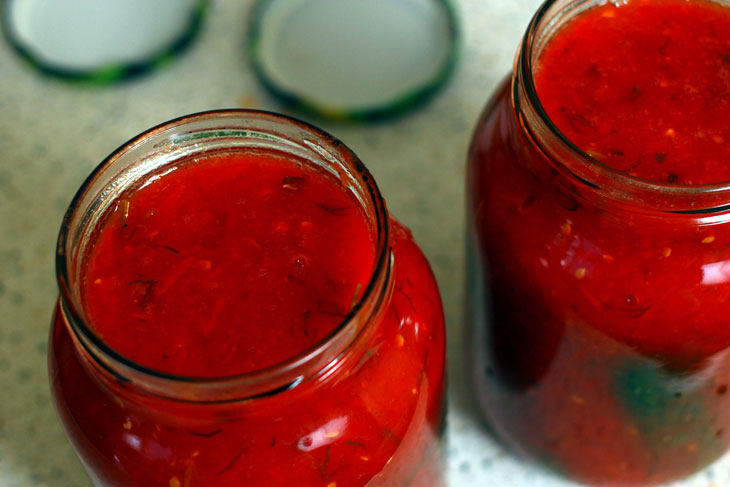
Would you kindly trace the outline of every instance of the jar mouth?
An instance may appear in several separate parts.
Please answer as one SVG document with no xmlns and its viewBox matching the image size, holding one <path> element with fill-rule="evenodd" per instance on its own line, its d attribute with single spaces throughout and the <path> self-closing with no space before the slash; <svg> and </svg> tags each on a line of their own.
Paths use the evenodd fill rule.
<svg viewBox="0 0 730 487">
<path fill-rule="evenodd" d="M 201 112 L 174 119 L 156 126 L 127 141 L 102 161 L 86 179 L 72 200 L 64 217 L 57 243 L 56 272 L 62 310 L 69 323 L 73 335 L 93 361 L 121 382 L 131 382 L 154 394 L 192 402 L 229 402 L 269 395 L 293 388 L 306 378 L 321 374 L 336 364 L 363 331 L 387 293 L 391 275 L 390 229 L 387 208 L 374 179 L 361 161 L 343 142 L 326 132 L 298 119 L 262 110 L 227 109 Z M 240 374 L 215 377 L 203 377 L 175 375 L 142 365 L 119 353 L 102 339 L 86 321 L 80 296 L 85 250 L 83 240 L 89 236 L 109 206 L 129 184 L 152 172 L 160 160 L 165 164 L 218 149 L 235 148 L 273 148 L 308 158 L 350 185 L 350 189 L 364 208 L 375 240 L 375 253 L 372 273 L 361 295 L 341 322 L 330 333 L 306 350 L 272 366 Z"/>
<path fill-rule="evenodd" d="M 525 33 L 515 61 L 515 79 L 512 96 L 518 118 L 530 137 L 543 152 L 566 169 L 580 183 L 592 190 L 604 193 L 611 198 L 622 200 L 630 204 L 646 206 L 662 211 L 691 214 L 700 213 L 716 213 L 730 210 L 730 181 L 707 184 L 691 185 L 654 181 L 637 177 L 602 163 L 578 147 L 558 129 L 543 106 L 536 88 L 533 75 L 536 60 L 547 40 L 560 29 L 564 21 L 590 8 L 605 4 L 606 0 L 546 0 L 534 15 Z"/>
</svg>

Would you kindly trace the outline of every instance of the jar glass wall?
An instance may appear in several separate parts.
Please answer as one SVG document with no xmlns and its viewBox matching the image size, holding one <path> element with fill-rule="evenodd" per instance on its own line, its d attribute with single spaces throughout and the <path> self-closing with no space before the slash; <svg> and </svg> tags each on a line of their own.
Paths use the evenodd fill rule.
<svg viewBox="0 0 730 487">
<path fill-rule="evenodd" d="M 477 126 L 470 151 L 467 186 L 468 228 L 468 312 L 471 336 L 472 376 L 479 402 L 496 432 L 508 445 L 557 472 L 592 485 L 658 485 L 699 470 L 723 454 L 729 446 L 730 411 L 727 394 L 730 372 L 727 300 L 730 296 L 730 282 L 725 276 L 730 240 L 730 186 L 726 183 L 698 186 L 649 181 L 607 166 L 581 150 L 558 130 L 546 113 L 534 80 L 536 60 L 568 21 L 606 2 L 548 1 L 536 14 L 523 39 L 511 78 L 504 82 L 490 101 Z"/>
<path fill-rule="evenodd" d="M 373 179 L 357 157 L 342 143 L 309 125 L 271 113 L 235 110 L 203 113 L 171 121 L 136 137 L 108 157 L 85 182 L 69 208 L 59 238 L 57 264 L 61 294 L 52 325 L 49 358 L 51 385 L 56 408 L 70 439 L 96 486 L 168 485 L 173 486 L 214 485 L 327 486 L 342 485 L 363 486 L 408 485 L 429 487 L 442 485 L 438 440 L 442 422 L 444 366 L 444 325 L 440 297 L 428 264 L 407 230 L 390 218 Z M 361 206 L 375 241 L 375 262 L 371 276 L 354 297 L 351 308 L 337 328 L 300 353 L 262 369 L 229 376 L 184 376 L 141 365 L 110 345 L 90 318 L 83 295 L 89 258 L 110 210 L 124 204 L 122 199 L 187 164 L 195 164 L 210 157 L 252 151 L 276 154 L 336 179 Z M 166 343 L 138 345 L 166 347 Z"/>
</svg>

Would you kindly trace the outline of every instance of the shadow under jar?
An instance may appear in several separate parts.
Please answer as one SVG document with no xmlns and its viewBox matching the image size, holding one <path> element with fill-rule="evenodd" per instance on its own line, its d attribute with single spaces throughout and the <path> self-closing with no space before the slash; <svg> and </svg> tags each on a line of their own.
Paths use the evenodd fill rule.
<svg viewBox="0 0 730 487">
<path fill-rule="evenodd" d="M 390 218 L 372 177 L 355 155 L 338 140 L 304 123 L 266 112 L 232 110 L 197 114 L 168 122 L 136 137 L 109 156 L 88 178 L 72 202 L 61 229 L 56 260 L 61 293 L 51 329 L 49 365 L 53 398 L 65 430 L 96 486 L 112 487 L 156 485 L 174 487 L 207 486 L 442 486 L 439 452 L 444 376 L 444 325 L 440 296 L 428 264 L 406 229 Z"/>
<path fill-rule="evenodd" d="M 727 124 L 728 75 L 730 71 L 730 9 L 725 2 L 670 0 L 630 1 L 623 2 L 549 1 L 537 12 L 522 41 L 511 77 L 499 87 L 477 125 L 470 150 L 468 172 L 468 305 L 473 381 L 479 402 L 497 435 L 512 448 L 563 475 L 594 485 L 642 485 L 663 483 L 694 473 L 722 455 L 730 445 L 730 182 L 730 128 Z"/>
</svg>

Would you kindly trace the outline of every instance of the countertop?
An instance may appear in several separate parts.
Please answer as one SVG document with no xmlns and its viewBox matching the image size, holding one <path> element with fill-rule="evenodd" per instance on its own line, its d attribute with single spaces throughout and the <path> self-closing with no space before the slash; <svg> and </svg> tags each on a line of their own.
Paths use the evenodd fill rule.
<svg viewBox="0 0 730 487">
<path fill-rule="evenodd" d="M 128 138 L 156 124 L 184 114 L 216 108 L 243 107 L 289 112 L 264 92 L 246 64 L 243 44 L 249 2 L 216 0 L 197 40 L 183 56 L 161 69 L 134 81 L 106 87 L 80 86 L 44 77 L 21 61 L 6 44 L 0 43 L 0 392 L 0 487 L 85 487 L 91 485 L 63 432 L 51 403 L 46 369 L 47 335 L 56 292 L 53 258 L 58 229 L 69 201 L 88 173 L 107 155 Z M 513 56 L 524 29 L 540 2 L 536 0 L 461 0 L 455 3 L 461 23 L 461 41 L 458 65 L 450 82 L 428 105 L 394 120 L 373 124 L 340 124 L 295 114 L 331 132 L 353 149 L 372 171 L 393 215 L 408 225 L 431 262 L 443 295 L 448 329 L 449 393 L 447 448 L 449 486 L 457 487 L 565 487 L 573 485 L 511 456 L 492 440 L 475 410 L 465 378 L 462 300 L 463 293 L 464 177 L 465 158 L 472 129 L 490 93 L 511 68 Z M 730 457 L 726 457 L 711 468 L 675 485 L 679 487 L 717 487 L 730 485 Z"/>
</svg>

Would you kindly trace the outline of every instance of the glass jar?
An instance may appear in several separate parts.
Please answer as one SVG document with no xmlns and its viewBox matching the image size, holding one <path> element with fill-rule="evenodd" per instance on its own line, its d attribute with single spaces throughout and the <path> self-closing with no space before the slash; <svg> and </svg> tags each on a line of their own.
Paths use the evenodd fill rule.
<svg viewBox="0 0 730 487">
<path fill-rule="evenodd" d="M 536 92 L 533 76 L 537 57 L 563 23 L 591 7 L 606 2 L 557 0 L 545 2 L 533 19 L 518 51 L 512 76 L 499 87 L 480 118 L 470 147 L 467 182 L 468 233 L 468 318 L 470 323 L 472 379 L 480 405 L 498 436 L 519 453 L 535 459 L 556 472 L 589 484 L 640 485 L 662 483 L 694 473 L 720 456 L 730 446 L 730 359 L 730 321 L 727 304 L 730 292 L 730 183 L 698 186 L 648 182 L 599 163 L 566 139 L 549 119 Z"/>
<path fill-rule="evenodd" d="M 200 113 L 168 122 L 137 136 L 113 153 L 92 173 L 74 198 L 62 225 L 57 252 L 57 275 L 61 293 L 51 328 L 49 363 L 53 399 L 67 434 L 96 486 L 163 486 L 171 487 L 264 485 L 271 486 L 414 486 L 433 487 L 442 485 L 439 446 L 444 394 L 444 325 L 440 297 L 430 267 L 406 228 L 389 218 L 384 202 L 368 170 L 344 144 L 315 128 L 295 120 L 265 112 L 234 110 Z M 82 291 L 88 254 L 101 220 L 127 188 L 138 188 L 176 165 L 222 151 L 253 149 L 287 154 L 336 177 L 361 205 L 375 240 L 376 259 L 371 279 L 350 312 L 334 332 L 303 353 L 264 369 L 235 376 L 210 378 L 176 376 L 142 366 L 117 352 L 99 335 L 85 313 Z"/>
</svg>

